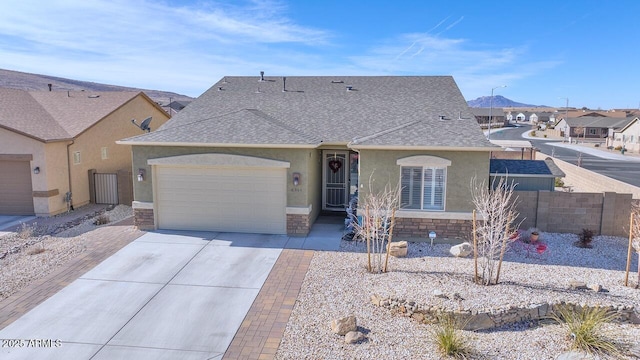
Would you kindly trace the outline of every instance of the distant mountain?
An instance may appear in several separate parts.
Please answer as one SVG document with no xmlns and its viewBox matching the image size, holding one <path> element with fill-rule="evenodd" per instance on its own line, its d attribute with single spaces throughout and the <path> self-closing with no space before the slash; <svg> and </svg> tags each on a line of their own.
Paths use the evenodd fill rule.
<svg viewBox="0 0 640 360">
<path fill-rule="evenodd" d="M 541 105 L 534 105 L 516 102 L 500 95 L 493 95 L 492 107 L 538 107 Z M 466 101 L 470 107 L 487 108 L 491 107 L 491 96 L 484 96 L 478 98 L 474 100 Z"/>
<path fill-rule="evenodd" d="M 9 88 L 30 91 L 35 91 L 39 90 L 48 91 L 48 84 L 52 84 L 53 91 L 79 91 L 83 90 L 88 91 L 142 91 L 157 103 L 161 105 L 168 105 L 170 101 L 190 101 L 194 99 L 188 96 L 166 91 L 142 89 L 82 81 L 75 80 L 45 75 L 34 74 L 2 69 L 0 69 L 0 88 Z"/>
</svg>

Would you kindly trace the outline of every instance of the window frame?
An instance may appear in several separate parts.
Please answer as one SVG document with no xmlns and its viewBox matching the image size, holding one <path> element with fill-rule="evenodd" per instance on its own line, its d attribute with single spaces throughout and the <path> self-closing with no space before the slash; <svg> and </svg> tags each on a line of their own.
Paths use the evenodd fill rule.
<svg viewBox="0 0 640 360">
<path fill-rule="evenodd" d="M 81 153 L 80 151 L 76 151 L 74 152 L 73 153 L 73 164 L 76 165 L 81 164 Z"/>
<path fill-rule="evenodd" d="M 396 160 L 400 168 L 400 177 L 399 181 L 400 193 L 400 210 L 442 212 L 446 211 L 447 187 L 447 169 L 452 164 L 450 160 L 433 156 L 423 155 L 417 155 Z M 411 208 L 403 207 L 402 188 L 403 190 L 403 177 L 404 169 L 420 169 L 420 203 L 419 208 Z M 429 207 L 425 208 L 424 198 L 425 192 L 425 174 L 428 169 L 432 170 L 432 180 L 430 181 L 432 192 L 432 200 L 436 197 L 434 190 L 438 187 L 438 170 L 442 170 L 442 204 L 437 204 L 439 208 Z M 409 182 L 413 183 L 415 174 L 412 170 L 409 175 L 410 177 Z"/>
</svg>

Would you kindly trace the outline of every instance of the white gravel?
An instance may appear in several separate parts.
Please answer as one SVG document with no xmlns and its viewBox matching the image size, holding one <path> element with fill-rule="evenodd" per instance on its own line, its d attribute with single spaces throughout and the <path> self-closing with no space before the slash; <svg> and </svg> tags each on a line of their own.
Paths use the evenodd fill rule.
<svg viewBox="0 0 640 360">
<path fill-rule="evenodd" d="M 542 239 L 548 244 L 549 252 L 541 256 L 526 257 L 525 253 L 507 252 L 502 268 L 500 284 L 491 286 L 473 284 L 473 260 L 469 258 L 453 258 L 448 252 L 450 245 L 409 244 L 408 258 L 390 258 L 390 272 L 383 274 L 370 274 L 366 272 L 366 253 L 363 243 L 343 242 L 341 252 L 316 252 L 276 356 L 277 359 L 436 359 L 441 358 L 429 336 L 433 326 L 420 324 L 411 319 L 391 314 L 389 310 L 371 305 L 370 298 L 372 294 L 402 298 L 423 305 L 439 305 L 448 309 L 498 309 L 544 303 L 568 302 L 593 305 L 633 305 L 640 312 L 640 290 L 623 286 L 628 241 L 622 238 L 600 236 L 593 238 L 594 249 L 582 249 L 572 245 L 577 239 L 577 235 L 542 233 Z M 473 351 L 473 358 L 496 359 L 554 359 L 569 348 L 566 331 L 559 325 L 542 325 L 535 323 L 521 323 L 490 331 L 464 332 Z M 333 334 L 330 329 L 331 319 L 355 314 L 368 339 L 364 343 L 352 345 L 343 344 L 343 337 Z M 603 331 L 623 345 L 622 350 L 640 342 L 640 325 L 620 324 L 608 324 Z M 596 293 L 592 291 L 568 289 L 570 280 L 602 285 L 608 292 Z M 434 288 L 447 294 L 459 293 L 464 300 L 456 301 L 433 297 Z M 638 255 L 634 255 L 631 277 L 635 283 Z"/>
<path fill-rule="evenodd" d="M 0 237 L 0 257 L 4 256 L 0 261 L 0 301 L 23 288 L 33 281 L 43 277 L 86 250 L 87 241 L 90 241 L 91 231 L 99 227 L 94 224 L 95 218 L 88 218 L 78 225 L 51 236 L 47 235 L 22 238 L 18 232 Z M 131 207 L 119 205 L 104 214 L 109 217 L 109 224 L 122 220 L 133 215 Z M 54 218 L 47 218 L 47 228 L 55 228 Z M 67 218 L 60 218 L 61 222 L 70 220 Z"/>
</svg>

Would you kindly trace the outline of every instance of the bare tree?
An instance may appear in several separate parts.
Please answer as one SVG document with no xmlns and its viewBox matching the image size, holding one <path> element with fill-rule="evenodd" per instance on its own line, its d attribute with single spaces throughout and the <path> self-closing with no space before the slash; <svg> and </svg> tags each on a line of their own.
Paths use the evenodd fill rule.
<svg viewBox="0 0 640 360">
<path fill-rule="evenodd" d="M 507 243 L 510 233 L 514 228 L 513 223 L 519 214 L 515 209 L 517 198 L 513 193 L 516 185 L 513 181 L 509 184 L 505 178 L 501 178 L 497 183 L 493 180 L 491 190 L 485 181 L 480 182 L 474 177 L 471 181 L 471 191 L 472 201 L 475 206 L 476 212 L 482 219 L 475 225 L 476 249 L 474 253 L 476 264 L 480 259 L 481 277 L 481 284 L 488 285 L 498 283 L 502 257 L 507 248 Z"/>
<path fill-rule="evenodd" d="M 390 244 L 392 240 L 393 230 L 395 222 L 395 215 L 399 202 L 399 189 L 393 189 L 388 183 L 381 192 L 374 192 L 372 186 L 370 178 L 369 188 L 369 192 L 365 195 L 362 208 L 363 210 L 361 223 L 354 226 L 356 232 L 356 236 L 366 242 L 367 246 L 368 266 L 368 271 L 378 273 L 387 271 Z"/>
<path fill-rule="evenodd" d="M 629 250 L 628 254 L 627 263 L 627 271 L 625 277 L 625 287 L 628 283 L 628 276 L 629 268 L 631 260 L 631 250 L 634 249 L 638 256 L 637 282 L 637 286 L 640 287 L 640 203 L 635 202 L 637 203 L 633 203 L 632 208 L 630 222 Z"/>
</svg>

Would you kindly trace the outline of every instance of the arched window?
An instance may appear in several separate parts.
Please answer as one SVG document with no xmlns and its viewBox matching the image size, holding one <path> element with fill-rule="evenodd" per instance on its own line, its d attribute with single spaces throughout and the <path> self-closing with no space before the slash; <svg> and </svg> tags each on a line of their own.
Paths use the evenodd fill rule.
<svg viewBox="0 0 640 360">
<path fill-rule="evenodd" d="M 407 209 L 430 210 L 444 210 L 446 194 L 446 181 L 447 167 L 451 165 L 451 161 L 438 157 L 422 155 L 408 157 L 397 160 L 397 165 L 401 166 L 401 208 Z"/>
</svg>

